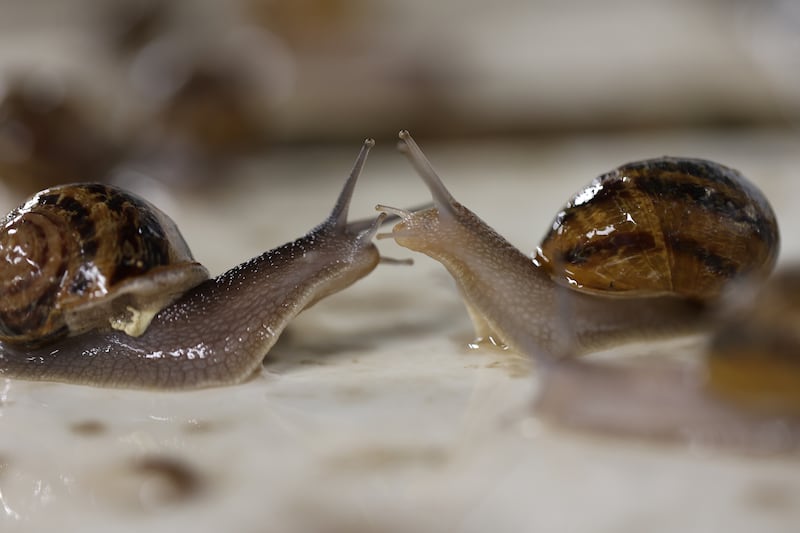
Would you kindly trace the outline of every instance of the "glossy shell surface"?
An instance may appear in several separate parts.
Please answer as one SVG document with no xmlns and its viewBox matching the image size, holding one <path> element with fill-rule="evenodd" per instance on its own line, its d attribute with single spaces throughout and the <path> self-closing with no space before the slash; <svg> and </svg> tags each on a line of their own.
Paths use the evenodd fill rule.
<svg viewBox="0 0 800 533">
<path fill-rule="evenodd" d="M 137 320 L 140 313 L 151 315 L 185 291 L 208 277 L 208 271 L 196 262 L 173 221 L 153 205 L 137 196 L 115 187 L 98 184 L 75 184 L 50 188 L 36 194 L 6 217 L 0 229 L 0 340 L 7 342 L 38 344 L 60 337 L 110 325 L 116 321 L 119 329 L 126 329 L 126 323 Z"/>
<path fill-rule="evenodd" d="M 583 291 L 623 296 L 655 296 L 672 293 L 695 299 L 714 298 L 729 279 L 742 275 L 765 276 L 773 269 L 779 248 L 779 237 L 775 215 L 763 194 L 737 171 L 707 160 L 665 157 L 626 164 L 597 178 L 572 198 L 556 218 L 536 253 L 535 262 L 548 270 L 556 280 Z"/>
</svg>

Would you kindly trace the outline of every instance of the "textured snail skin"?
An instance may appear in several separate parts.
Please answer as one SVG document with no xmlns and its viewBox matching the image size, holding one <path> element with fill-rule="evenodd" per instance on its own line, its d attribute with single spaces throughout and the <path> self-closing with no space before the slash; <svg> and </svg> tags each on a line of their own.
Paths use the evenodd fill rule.
<svg viewBox="0 0 800 533">
<path fill-rule="evenodd" d="M 350 200 L 356 181 L 373 141 L 367 140 L 332 213 L 324 222 L 302 237 L 265 253 L 195 287 L 157 314 L 144 334 L 134 338 L 117 331 L 94 331 L 63 339 L 47 346 L 28 349 L 0 343 L 0 376 L 37 380 L 58 381 L 108 387 L 166 389 L 185 389 L 233 384 L 247 379 L 259 368 L 265 355 L 294 316 L 317 301 L 348 286 L 373 270 L 381 259 L 372 238 L 385 217 L 380 217 L 366 230 L 363 222 L 346 223 Z"/>
<path fill-rule="evenodd" d="M 632 339 L 667 335 L 692 331 L 701 326 L 704 313 L 702 306 L 682 298 L 667 296 L 655 298 L 610 298 L 568 290 L 554 283 L 546 272 L 450 195 L 408 132 L 401 132 L 400 137 L 411 161 L 430 189 L 434 200 L 434 207 L 414 213 L 384 206 L 377 207 L 402 217 L 390 235 L 400 245 L 427 255 L 443 264 L 455 280 L 474 325 L 479 340 L 491 337 L 518 352 L 544 358 L 584 352 Z"/>
</svg>

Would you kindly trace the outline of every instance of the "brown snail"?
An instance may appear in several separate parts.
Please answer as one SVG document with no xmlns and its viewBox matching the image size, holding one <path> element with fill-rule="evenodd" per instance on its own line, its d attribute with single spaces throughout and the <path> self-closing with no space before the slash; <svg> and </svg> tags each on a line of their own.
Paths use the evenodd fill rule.
<svg viewBox="0 0 800 533">
<path fill-rule="evenodd" d="M 489 336 L 536 360 L 539 386 L 535 407 L 539 415 L 558 424 L 609 433 L 725 445 L 749 452 L 766 453 L 800 448 L 800 376 L 798 326 L 800 322 L 800 275 L 773 277 L 757 301 L 759 310 L 722 321 L 715 317 L 719 303 L 741 275 L 758 288 L 775 264 L 779 240 L 776 218 L 762 193 L 735 171 L 708 161 L 665 158 L 629 164 L 602 176 L 576 195 L 556 218 L 553 228 L 533 258 L 525 256 L 451 196 L 409 134 L 401 131 L 402 146 L 431 191 L 435 207 L 416 212 L 378 206 L 402 218 L 389 235 L 401 245 L 426 254 L 441 262 L 456 280 L 479 337 Z M 708 354 L 700 364 L 688 365 L 667 361 L 649 361 L 645 364 L 600 362 L 585 358 L 564 357 L 633 338 L 648 338 L 697 329 L 699 318 L 715 331 Z M 626 223 L 649 216 L 634 209 L 643 203 L 654 213 L 699 217 L 701 234 L 692 241 L 684 234 L 698 228 L 671 228 L 664 237 L 639 238 Z M 689 269 L 691 276 L 648 272 L 636 256 L 643 253 L 653 254 L 652 264 Z M 641 177 L 654 180 L 630 190 Z M 644 286 L 629 283 L 639 277 L 647 282 Z M 775 303 L 777 297 L 787 298 L 791 305 Z M 600 256 L 616 264 L 596 264 Z M 582 267 L 593 264 L 586 278 Z M 653 207 L 654 202 L 678 205 Z M 613 207 L 620 205 L 621 213 L 613 215 Z M 631 199 L 645 191 L 644 199 Z M 617 283 L 611 274 L 623 276 Z M 670 227 L 661 221 L 656 228 Z"/>
<path fill-rule="evenodd" d="M 433 195 L 434 207 L 416 212 L 381 206 L 377 209 L 396 214 L 402 219 L 388 236 L 404 247 L 427 254 L 444 265 L 456 281 L 479 338 L 491 337 L 519 352 L 543 358 L 592 350 L 625 340 L 671 334 L 696 328 L 704 307 L 696 302 L 713 297 L 727 282 L 739 275 L 767 275 L 776 261 L 779 237 L 775 215 L 761 192 L 737 172 L 706 160 L 664 158 L 626 165 L 599 178 L 574 197 L 556 219 L 551 232 L 534 260 L 522 253 L 451 196 L 409 133 L 400 132 L 401 146 Z M 668 226 L 668 218 L 692 219 L 688 225 Z M 567 280 L 560 279 L 560 272 L 566 272 Z M 605 258 L 606 264 L 598 266 L 598 260 Z M 563 289 L 562 283 L 578 290 Z"/>
<path fill-rule="evenodd" d="M 41 192 L 8 216 L 0 246 L 3 297 L 1 301 L 3 338 L 0 347 L 0 376 L 118 387 L 180 389 L 230 384 L 243 381 L 253 373 L 291 319 L 313 303 L 352 284 L 375 268 L 381 258 L 371 239 L 386 216 L 370 221 L 346 222 L 354 186 L 373 142 L 367 139 L 331 214 L 305 236 L 266 252 L 209 280 L 205 269 L 194 261 L 176 227 L 165 215 L 141 199 L 117 189 L 100 185 L 77 185 Z M 109 244 L 95 242 L 104 235 L 112 237 Z M 56 300 L 59 289 L 67 292 L 63 300 Z M 144 280 L 126 278 L 127 274 L 144 276 Z M 40 264 L 51 256 L 55 264 Z M 31 251 L 21 250 L 21 245 L 31 245 Z M 154 292 L 160 293 L 154 304 L 151 299 Z M 117 256 L 108 262 L 104 255 Z"/>
</svg>

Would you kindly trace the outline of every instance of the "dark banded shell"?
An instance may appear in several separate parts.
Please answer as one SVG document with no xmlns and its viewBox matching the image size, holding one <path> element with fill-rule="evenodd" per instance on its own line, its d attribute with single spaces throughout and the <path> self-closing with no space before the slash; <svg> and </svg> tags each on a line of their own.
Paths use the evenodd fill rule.
<svg viewBox="0 0 800 533">
<path fill-rule="evenodd" d="M 63 336 L 77 334 L 91 329 L 115 327 L 134 335 L 142 333 L 155 313 L 191 287 L 208 278 L 207 269 L 196 262 L 174 222 L 151 203 L 119 188 L 98 184 L 75 184 L 50 188 L 36 194 L 6 217 L 0 230 L 0 340 L 13 343 L 42 344 Z"/>
<path fill-rule="evenodd" d="M 763 194 L 737 171 L 707 160 L 666 157 L 630 163 L 598 177 L 572 198 L 556 218 L 536 253 L 535 262 L 550 271 L 553 278 L 583 291 L 613 295 L 657 296 L 670 293 L 696 299 L 707 299 L 717 296 L 727 281 L 745 275 L 766 276 L 774 267 L 779 247 L 779 236 L 775 215 Z"/>
</svg>

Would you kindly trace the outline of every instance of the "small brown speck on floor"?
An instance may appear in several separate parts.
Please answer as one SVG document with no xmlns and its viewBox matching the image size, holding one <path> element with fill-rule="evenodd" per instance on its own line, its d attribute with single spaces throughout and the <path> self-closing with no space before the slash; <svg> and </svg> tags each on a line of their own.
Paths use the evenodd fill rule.
<svg viewBox="0 0 800 533">
<path fill-rule="evenodd" d="M 193 467 L 181 460 L 166 456 L 149 456 L 134 461 L 130 468 L 133 473 L 144 478 L 139 495 L 143 505 L 147 507 L 156 507 L 183 503 L 197 496 L 202 492 L 203 486 L 201 475 Z"/>
<path fill-rule="evenodd" d="M 87 437 L 100 435 L 106 432 L 108 428 L 103 422 L 95 420 L 85 420 L 83 421 L 75 422 L 69 425 L 69 429 L 72 433 L 83 436 L 87 436 Z"/>
<path fill-rule="evenodd" d="M 300 365 L 311 366 L 325 366 L 329 363 L 322 361 L 311 359 L 304 359 L 299 362 Z"/>
</svg>

